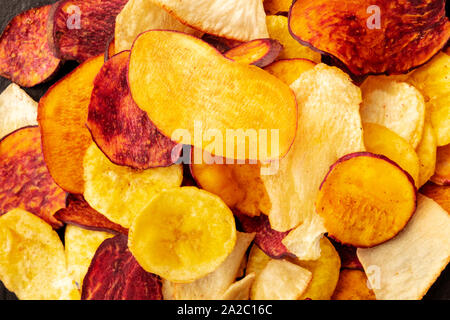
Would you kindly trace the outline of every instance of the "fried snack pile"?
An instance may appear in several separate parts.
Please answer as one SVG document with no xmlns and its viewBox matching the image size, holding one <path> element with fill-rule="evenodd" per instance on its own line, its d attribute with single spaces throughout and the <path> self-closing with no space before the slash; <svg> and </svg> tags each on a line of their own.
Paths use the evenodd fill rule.
<svg viewBox="0 0 450 320">
<path fill-rule="evenodd" d="M 394 1 L 377 0 L 61 0 L 52 5 L 26 10 L 11 20 L 0 36 L 0 75 L 13 82 L 0 94 L 0 281 L 20 299 L 147 300 L 343 300 L 422 299 L 450 261 L 450 59 L 448 45 L 450 27 L 443 0 Z M 39 101 L 34 101 L 24 89 L 48 82 L 52 84 Z M 72 72 L 54 78 L 60 66 L 71 59 L 77 66 Z"/>
</svg>

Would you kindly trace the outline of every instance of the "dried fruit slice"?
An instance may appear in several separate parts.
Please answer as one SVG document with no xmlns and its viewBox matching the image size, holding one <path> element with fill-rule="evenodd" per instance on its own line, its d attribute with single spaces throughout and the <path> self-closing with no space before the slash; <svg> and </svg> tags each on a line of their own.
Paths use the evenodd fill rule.
<svg viewBox="0 0 450 320">
<path fill-rule="evenodd" d="M 175 165 L 164 168 L 156 168 L 139 171 L 126 167 L 114 165 L 94 143 L 86 152 L 84 160 L 84 172 L 85 188 L 84 197 L 91 207 L 99 212 L 115 223 L 119 224 L 125 228 L 129 228 L 135 216 L 144 208 L 154 195 L 166 188 L 177 187 L 181 185 L 182 179 L 182 165 Z"/>
<path fill-rule="evenodd" d="M 257 276 L 253 285 L 254 291 L 253 300 L 294 300 L 299 298 L 306 290 L 312 278 L 311 272 L 305 269 L 285 260 L 270 260 L 267 264 L 258 276 Z"/>
<path fill-rule="evenodd" d="M 282 12 L 288 12 L 292 4 L 292 0 L 264 0 L 263 2 L 266 13 L 273 15 Z"/>
<path fill-rule="evenodd" d="M 14 292 L 19 299 L 24 300 L 62 300 L 71 299 L 75 300 L 80 298 L 80 294 L 68 273 L 64 253 L 64 247 L 57 233 L 44 221 L 29 212 L 19 209 L 15 209 L 0 217 L 0 279 L 10 291 Z"/>
<path fill-rule="evenodd" d="M 133 98 L 141 109 L 147 112 L 150 119 L 164 135 L 184 144 L 191 144 L 216 156 L 226 157 L 230 159 L 251 159 L 264 161 L 278 158 L 286 154 L 294 140 L 297 116 L 296 102 L 288 86 L 266 72 L 256 67 L 230 61 L 213 48 L 201 40 L 178 32 L 162 31 L 148 31 L 140 36 L 136 41 L 131 52 L 129 71 L 129 83 Z M 266 137 L 278 134 L 278 144 L 273 146 L 265 140 L 259 130 L 265 130 Z M 185 141 L 199 129 L 206 133 L 193 141 Z M 261 141 L 256 141 L 259 133 Z M 216 141 L 217 135 L 223 138 Z"/>
<path fill-rule="evenodd" d="M 104 231 L 115 234 L 121 233 L 124 234 L 128 234 L 128 230 L 117 224 L 110 221 L 103 215 L 89 206 L 82 195 L 77 195 L 69 194 L 66 201 L 67 207 L 60 210 L 55 213 L 55 218 L 65 223 L 94 231 Z"/>
<path fill-rule="evenodd" d="M 0 139 L 1 139 L 8 134 L 20 128 L 28 126 L 37 125 L 37 108 L 38 104 L 23 90 L 18 85 L 11 83 L 0 95 Z"/>
<path fill-rule="evenodd" d="M 308 47 L 298 43 L 289 33 L 288 26 L 288 18 L 284 16 L 278 15 L 273 15 L 271 16 L 267 16 L 266 20 L 267 22 L 267 26 L 270 38 L 278 40 L 282 45 L 283 49 L 278 57 L 280 59 L 288 59 L 301 58 L 308 59 L 314 62 L 319 63 L 321 62 L 321 55 Z"/>
<path fill-rule="evenodd" d="M 224 300 L 249 300 L 250 294 L 250 290 L 253 284 L 255 277 L 256 276 L 252 273 L 247 275 L 242 279 L 232 284 L 222 296 L 221 299 Z"/>
<path fill-rule="evenodd" d="M 268 38 L 266 39 L 258 39 L 243 43 L 225 52 L 224 56 L 237 62 L 255 65 L 262 68 L 272 63 L 278 56 L 282 49 L 282 45 L 276 40 Z"/>
<path fill-rule="evenodd" d="M 450 261 L 450 239 L 448 235 L 450 231 L 450 215 L 435 202 L 427 197 L 419 195 L 417 211 L 403 231 L 393 239 L 381 245 L 368 249 L 358 249 L 357 254 L 366 272 L 370 266 L 379 266 L 381 277 L 376 278 L 369 275 L 369 279 L 378 300 L 386 300 L 398 299 L 402 300 L 415 299 L 421 299 Z"/>
<path fill-rule="evenodd" d="M 196 29 L 212 34 L 230 39 L 245 41 L 268 37 L 266 25 L 264 8 L 261 0 L 185 0 L 181 1 L 173 0 L 153 0 L 154 3 L 164 8 L 182 22 Z"/>
<path fill-rule="evenodd" d="M 439 147 L 437 148 L 436 157 L 436 165 L 435 172 L 431 179 L 434 183 L 441 185 L 450 185 L 450 144 L 445 146 Z"/>
<path fill-rule="evenodd" d="M 450 186 L 440 186 L 435 184 L 431 182 L 429 182 L 423 186 L 420 190 L 420 194 L 421 193 L 437 202 L 440 206 L 450 214 Z"/>
<path fill-rule="evenodd" d="M 399 82 L 383 77 L 368 77 L 361 87 L 363 98 L 363 102 L 361 106 L 361 117 L 363 122 L 375 123 L 384 126 L 393 131 L 410 143 L 415 149 L 420 141 L 422 136 L 425 117 L 425 103 L 423 97 L 419 91 L 412 86 L 404 82 Z"/>
<path fill-rule="evenodd" d="M 298 58 L 296 59 L 287 59 L 279 60 L 275 62 L 264 68 L 264 69 L 284 82 L 290 86 L 294 81 L 298 79 L 302 73 L 311 69 L 316 65 L 313 61 L 305 59 Z"/>
<path fill-rule="evenodd" d="M 435 171 L 436 161 L 436 152 L 437 146 L 435 133 L 431 124 L 430 120 L 426 119 L 424 125 L 423 131 L 422 138 L 419 144 L 416 149 L 416 151 L 419 161 L 419 172 L 418 187 L 420 187 L 426 183 L 433 175 Z"/>
<path fill-rule="evenodd" d="M 445 2 L 440 0 L 423 0 L 416 2 L 401 0 L 394 3 L 384 0 L 344 0 L 303 0 L 294 2 L 289 13 L 289 28 L 291 33 L 300 43 L 309 45 L 314 48 L 337 58 L 345 64 L 352 73 L 359 75 L 384 73 L 393 74 L 403 73 L 426 62 L 446 44 L 450 36 L 450 25 L 445 13 Z"/>
<path fill-rule="evenodd" d="M 82 286 L 83 280 L 86 274 L 92 259 L 96 251 L 103 241 L 114 236 L 110 233 L 98 231 L 93 231 L 77 227 L 69 224 L 66 228 L 64 238 L 65 253 L 69 275 L 77 284 L 80 289 Z"/>
<path fill-rule="evenodd" d="M 127 82 L 129 51 L 124 51 L 114 56 L 103 65 L 95 79 L 88 112 L 87 125 L 96 144 L 111 161 L 118 165 L 127 166 L 137 169 L 147 169 L 153 167 L 163 167 L 171 165 L 178 159 L 181 149 L 177 153 L 173 151 L 177 145 L 168 138 L 161 134 L 152 123 L 145 112 L 140 109 L 132 99 Z"/>
<path fill-rule="evenodd" d="M 66 195 L 64 191 L 56 185 L 49 173 L 43 158 L 41 146 L 41 137 L 39 128 L 35 126 L 20 129 L 3 138 L 0 142 L 0 215 L 4 214 L 10 210 L 16 208 L 22 208 L 38 216 L 55 228 L 60 228 L 63 224 L 54 217 L 55 212 L 61 208 L 65 207 L 65 201 Z"/>
<path fill-rule="evenodd" d="M 364 139 L 364 143 L 367 151 L 376 154 L 380 154 L 385 156 L 399 165 L 403 169 L 409 173 L 415 182 L 416 187 L 419 183 L 419 160 L 415 151 L 408 142 L 394 132 L 383 126 L 373 123 L 363 123 Z"/>
<path fill-rule="evenodd" d="M 338 284 L 335 291 L 332 297 L 332 300 L 376 300 L 374 292 L 368 286 L 368 280 L 366 275 L 364 271 L 358 270 L 352 270 L 344 269 L 340 272 Z"/>
<path fill-rule="evenodd" d="M 20 14 L 11 20 L 2 34 L 0 38 L 0 75 L 7 78 L 23 87 L 32 87 L 47 80 L 56 72 L 60 65 L 61 60 L 53 56 L 49 47 L 46 30 L 48 17 L 51 6 L 45 6 L 31 9 Z"/>
<path fill-rule="evenodd" d="M 202 32 L 187 26 L 182 23 L 166 11 L 152 1 L 146 0 L 130 0 L 118 15 L 116 19 L 115 29 L 116 47 L 116 53 L 126 50 L 130 50 L 134 41 L 138 35 L 146 31 L 154 29 L 179 31 L 201 37 Z"/>
<path fill-rule="evenodd" d="M 301 74 L 298 80 L 291 85 L 292 90 L 296 93 L 299 109 L 299 119 L 297 136 L 291 149 L 285 158 L 281 159 L 279 163 L 279 169 L 275 174 L 261 176 L 271 203 L 271 209 L 268 213 L 271 227 L 278 231 L 285 231 L 295 228 L 283 240 L 283 244 L 301 260 L 316 260 L 320 255 L 319 241 L 325 231 L 322 221 L 315 211 L 314 204 L 320 184 L 332 164 L 341 156 L 352 152 L 364 150 L 363 137 L 359 108 L 361 100 L 361 94 L 359 88 L 353 84 L 348 76 L 337 68 L 319 64 L 312 69 Z"/>
<path fill-rule="evenodd" d="M 331 168 L 321 184 L 316 203 L 317 212 L 324 220 L 328 235 L 342 243 L 360 247 L 372 247 L 391 239 L 403 229 L 410 219 L 416 208 L 416 190 L 411 177 L 396 164 L 384 156 L 372 154 L 368 152 L 360 152 L 347 155 L 338 160 Z"/>
<path fill-rule="evenodd" d="M 56 56 L 65 60 L 75 60 L 82 63 L 88 59 L 104 53 L 105 48 L 109 40 L 114 34 L 115 23 L 116 17 L 129 0 L 112 0 L 108 1 L 96 0 L 62 0 L 54 5 L 49 17 L 48 32 L 50 41 L 50 46 Z"/>
<path fill-rule="evenodd" d="M 82 300 L 162 300 L 161 281 L 159 277 L 153 274 L 147 272 L 139 265 L 127 246 L 127 237 L 124 235 L 118 235 L 113 238 L 105 240 L 96 251 L 83 282 L 82 293 Z"/>
<path fill-rule="evenodd" d="M 155 196 L 144 210 L 136 217 L 130 230 L 129 241 L 130 250 L 143 268 L 173 282 L 191 282 L 202 277 L 218 268 L 221 264 L 232 251 L 235 245 L 236 235 L 235 223 L 232 212 L 218 197 L 207 192 L 193 187 L 184 187 L 164 191 Z"/>
<path fill-rule="evenodd" d="M 93 82 L 104 61 L 103 56 L 99 56 L 85 62 L 72 72 L 52 86 L 40 100 L 38 110 L 38 120 L 42 135 L 42 145 L 45 160 L 50 173 L 57 184 L 66 191 L 76 194 L 83 194 L 84 189 L 83 168 L 83 158 L 86 151 L 92 141 L 91 136 L 85 124 L 87 119 L 89 102 L 93 87 Z"/>
</svg>

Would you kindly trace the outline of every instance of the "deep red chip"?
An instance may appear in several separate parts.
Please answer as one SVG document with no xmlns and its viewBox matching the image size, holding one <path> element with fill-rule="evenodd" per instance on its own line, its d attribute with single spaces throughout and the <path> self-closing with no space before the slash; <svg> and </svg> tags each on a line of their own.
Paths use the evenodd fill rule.
<svg viewBox="0 0 450 320">
<path fill-rule="evenodd" d="M 339 255 L 341 260 L 341 268 L 344 269 L 354 269 L 363 270 L 363 268 L 357 256 L 356 252 L 357 248 L 352 246 L 340 244 L 340 243 L 336 241 L 331 238 L 328 239 L 331 241 Z"/>
</svg>

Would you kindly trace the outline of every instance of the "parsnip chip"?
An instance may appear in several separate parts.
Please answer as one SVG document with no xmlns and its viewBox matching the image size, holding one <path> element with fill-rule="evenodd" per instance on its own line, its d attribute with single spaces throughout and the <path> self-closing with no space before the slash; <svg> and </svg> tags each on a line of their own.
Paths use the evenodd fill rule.
<svg viewBox="0 0 450 320">
<path fill-rule="evenodd" d="M 332 300 L 376 300 L 374 292 L 368 286 L 368 280 L 366 275 L 364 271 L 358 270 L 352 270 L 344 269 L 340 272 L 338 284 L 335 291 L 332 297 Z"/>
<path fill-rule="evenodd" d="M 423 96 L 417 89 L 405 82 L 399 82 L 383 77 L 376 77 L 372 76 L 365 80 L 361 87 L 363 102 L 361 106 L 361 117 L 363 122 L 375 123 L 384 126 L 393 131 L 410 143 L 415 149 L 420 142 L 422 135 L 425 118 L 425 104 Z"/>
<path fill-rule="evenodd" d="M 280 15 L 272 15 L 266 17 L 268 31 L 270 38 L 278 40 L 283 46 L 283 49 L 279 55 L 277 59 L 288 59 L 301 58 L 308 59 L 314 62 L 319 63 L 321 62 L 321 56 L 319 52 L 314 51 L 308 47 L 303 45 L 299 43 L 293 38 L 289 32 L 288 27 L 288 18 Z"/>
<path fill-rule="evenodd" d="M 165 286 L 172 286 L 172 290 L 173 294 L 172 299 L 177 300 L 207 300 L 222 299 L 226 292 L 233 283 L 238 275 L 241 263 L 245 258 L 245 254 L 254 237 L 254 233 L 246 233 L 236 232 L 236 243 L 233 250 L 222 264 L 215 270 L 204 277 L 190 283 L 166 283 Z"/>
<path fill-rule="evenodd" d="M 113 234 L 105 232 L 88 230 L 72 225 L 67 225 L 65 232 L 64 240 L 65 246 L 65 253 L 69 275 L 77 284 L 80 289 L 84 278 L 87 272 L 92 259 L 97 249 L 103 241 L 114 236 Z"/>
<path fill-rule="evenodd" d="M 80 299 L 80 294 L 69 275 L 66 264 L 63 245 L 58 235 L 46 222 L 26 211 L 19 209 L 15 209 L 0 217 L 0 279 L 10 291 L 14 292 L 19 299 L 24 300 L 75 300 Z"/>
<path fill-rule="evenodd" d="M 246 273 L 247 274 L 253 273 L 257 276 L 262 271 L 269 261 L 273 260 L 267 255 L 255 244 L 253 244 L 250 250 L 250 251 L 247 264 Z"/>
<path fill-rule="evenodd" d="M 290 86 L 296 94 L 299 107 L 299 118 L 297 136 L 291 149 L 284 159 L 280 159 L 279 169 L 274 175 L 263 175 L 262 178 L 271 202 L 271 209 L 268 214 L 272 228 L 279 231 L 285 231 L 298 226 L 285 237 L 283 241 L 289 251 L 302 260 L 317 259 L 320 255 L 319 241 L 325 229 L 320 218 L 315 211 L 314 204 L 320 184 L 329 168 L 339 157 L 351 152 L 364 150 L 362 127 L 359 112 L 359 105 L 361 101 L 361 92 L 351 81 L 347 74 L 336 68 L 320 64 L 312 69 L 301 74 L 298 80 Z"/>
<path fill-rule="evenodd" d="M 232 284 L 223 295 L 222 294 L 221 300 L 249 300 L 250 294 L 250 290 L 254 281 L 255 277 L 256 276 L 252 273 L 251 273 L 247 275 L 242 279 Z"/>
<path fill-rule="evenodd" d="M 111 221 L 117 223 L 126 228 L 130 227 L 135 215 L 141 212 L 155 194 L 167 188 L 176 187 L 181 185 L 183 174 L 183 170 L 181 165 L 174 165 L 169 167 L 159 168 L 154 168 L 141 171 L 113 164 L 101 151 L 93 142 L 86 152 L 84 160 L 84 172 L 85 188 L 84 197 L 91 207 L 107 217 Z"/>
<path fill-rule="evenodd" d="M 37 109 L 38 103 L 33 100 L 28 94 L 17 85 L 12 82 L 0 95 L 0 139 L 12 132 L 20 128 L 28 126 L 37 125 Z"/>
<path fill-rule="evenodd" d="M 225 260 L 233 250 L 236 240 L 236 231 L 234 218 L 231 211 L 220 198 L 212 194 L 194 187 L 182 187 L 163 191 L 154 197 L 147 206 L 134 220 L 129 233 L 129 247 L 135 258 L 146 271 L 154 273 L 167 280 L 179 283 L 187 283 L 201 278 L 217 269 Z"/>
<path fill-rule="evenodd" d="M 298 58 L 296 59 L 285 59 L 279 60 L 275 62 L 264 68 L 264 69 L 284 82 L 290 86 L 295 80 L 297 80 L 302 73 L 311 69 L 317 64 L 312 61 L 305 59 Z"/>
<path fill-rule="evenodd" d="M 263 4 L 261 0 L 160 0 L 151 0 L 156 4 L 161 6 L 185 24 L 207 33 L 231 39 L 243 41 L 248 41 L 260 38 L 266 38 L 268 37 Z"/>
<path fill-rule="evenodd" d="M 382 300 L 386 299 L 390 300 L 397 299 L 405 300 L 416 299 L 421 299 L 450 261 L 450 215 L 435 202 L 427 197 L 419 195 L 417 210 L 404 230 L 393 239 L 381 245 L 368 249 L 357 249 L 358 257 L 367 273 L 377 299 Z M 369 268 L 380 270 L 370 274 Z"/>
<path fill-rule="evenodd" d="M 311 272 L 305 269 L 285 260 L 270 260 L 261 272 L 256 278 L 253 285 L 254 291 L 253 300 L 294 300 L 299 298 L 307 289 L 312 277 Z"/>
<path fill-rule="evenodd" d="M 424 127 L 421 141 L 420 142 L 416 149 L 416 151 L 419 161 L 419 170 L 418 187 L 420 187 L 426 183 L 433 175 L 435 171 L 436 163 L 436 153 L 437 145 L 435 133 L 431 124 L 431 121 L 426 119 L 424 125 Z"/>
<path fill-rule="evenodd" d="M 154 3 L 153 0 L 130 0 L 125 6 L 116 18 L 115 31 L 115 37 L 116 41 L 115 48 L 115 52 L 118 53 L 122 51 L 131 49 L 133 43 L 137 36 L 143 32 L 154 29 L 174 30 L 197 36 L 201 36 L 202 32 L 185 25 L 159 6 Z"/>
<path fill-rule="evenodd" d="M 441 185 L 450 185 L 450 144 L 437 148 L 436 157 L 436 165 L 434 175 L 430 179 L 435 183 Z"/>
<path fill-rule="evenodd" d="M 423 186 L 420 190 L 420 194 L 421 193 L 437 202 L 440 206 L 450 214 L 450 186 L 440 186 L 435 184 L 431 182 L 429 182 Z"/>
</svg>

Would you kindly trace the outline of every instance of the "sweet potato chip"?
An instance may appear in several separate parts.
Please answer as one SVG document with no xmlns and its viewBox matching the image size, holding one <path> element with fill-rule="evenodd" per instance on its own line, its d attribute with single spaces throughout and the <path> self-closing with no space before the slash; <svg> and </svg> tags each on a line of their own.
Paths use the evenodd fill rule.
<svg viewBox="0 0 450 320">
<path fill-rule="evenodd" d="M 12 19 L 0 37 L 0 75 L 24 87 L 31 87 L 43 82 L 50 78 L 58 69 L 60 65 L 60 59 L 56 58 L 51 52 L 47 37 L 47 21 L 51 6 L 49 5 L 38 8 L 34 8 L 24 12 Z"/>
<path fill-rule="evenodd" d="M 205 34 L 200 38 L 215 48 L 220 52 L 223 53 L 231 49 L 244 43 L 244 41 L 233 40 L 220 37 L 210 34 Z"/>
<path fill-rule="evenodd" d="M 338 284 L 335 291 L 332 297 L 332 300 L 376 300 L 374 292 L 368 286 L 368 280 L 366 275 L 364 271 L 358 270 L 352 270 L 344 269 L 340 272 Z"/>
<path fill-rule="evenodd" d="M 435 172 L 431 179 L 434 183 L 441 185 L 450 185 L 450 144 L 445 146 L 439 147 L 437 148 L 436 157 L 436 163 Z"/>
<path fill-rule="evenodd" d="M 219 267 L 204 277 L 190 283 L 171 283 L 164 282 L 164 286 L 172 286 L 172 299 L 177 300 L 208 300 L 221 299 L 226 292 L 233 283 L 238 275 L 242 260 L 245 261 L 245 254 L 254 237 L 254 234 L 236 232 L 236 243 L 233 250 Z"/>
<path fill-rule="evenodd" d="M 145 112 L 140 109 L 132 99 L 127 82 L 129 51 L 124 51 L 114 56 L 104 64 L 94 81 L 94 88 L 92 92 L 87 121 L 87 125 L 96 144 L 111 161 L 118 165 L 127 166 L 137 169 L 147 169 L 153 167 L 163 167 L 171 165 L 178 159 L 177 153 L 173 152 L 176 144 L 161 134 L 152 123 Z M 182 148 L 178 148 L 179 154 Z"/>
<path fill-rule="evenodd" d="M 255 274 L 251 273 L 247 275 L 242 279 L 232 284 L 222 296 L 222 300 L 249 300 L 250 294 L 250 290 L 255 278 Z"/>
<path fill-rule="evenodd" d="M 399 0 L 394 3 L 386 0 L 303 0 L 294 2 L 289 13 L 289 28 L 292 35 L 300 42 L 335 57 L 344 63 L 353 74 L 358 75 L 386 73 L 391 74 L 397 74 L 406 72 L 410 69 L 424 63 L 436 54 L 447 42 L 450 36 L 450 25 L 445 13 L 445 1 L 437 0 L 423 0 L 417 1 Z"/>
<path fill-rule="evenodd" d="M 0 279 L 9 290 L 15 293 L 20 300 L 74 300 L 81 298 L 75 284 L 70 277 L 67 269 L 63 245 L 57 233 L 44 221 L 29 212 L 19 209 L 15 209 L 0 217 Z"/>
<path fill-rule="evenodd" d="M 369 77 L 361 86 L 363 101 L 361 108 L 361 117 L 363 122 L 375 123 L 384 126 L 393 131 L 410 143 L 415 149 L 420 141 L 422 136 L 425 117 L 425 104 L 424 99 L 420 92 L 412 86 L 404 82 L 399 82 L 383 77 Z"/>
<path fill-rule="evenodd" d="M 38 110 L 38 120 L 42 135 L 42 142 L 44 157 L 50 173 L 57 184 L 66 191 L 76 194 L 83 194 L 84 189 L 83 168 L 83 159 L 85 152 L 92 142 L 92 138 L 85 124 L 87 119 L 89 102 L 92 92 L 94 79 L 104 62 L 103 56 L 99 56 L 85 62 L 71 73 L 53 85 L 40 100 Z"/>
<path fill-rule="evenodd" d="M 305 260 L 317 259 L 320 255 L 319 241 L 325 231 L 322 221 L 315 211 L 314 204 L 320 184 L 332 164 L 341 156 L 351 152 L 364 150 L 362 127 L 359 112 L 359 107 L 361 100 L 361 93 L 346 74 L 337 68 L 319 64 L 312 69 L 301 74 L 298 80 L 290 86 L 296 94 L 299 107 L 299 119 L 297 136 L 293 145 L 286 157 L 280 160 L 279 169 L 275 174 L 262 176 L 263 181 L 271 202 L 271 209 L 268 213 L 271 227 L 278 231 L 285 231 L 295 228 L 283 240 L 283 244 L 300 259 Z"/>
<path fill-rule="evenodd" d="M 94 143 L 86 152 L 84 160 L 84 172 L 85 188 L 84 197 L 91 207 L 105 216 L 111 221 L 120 225 L 125 228 L 129 228 L 135 216 L 144 208 L 154 195 L 166 188 L 179 187 L 182 181 L 182 176 L 183 170 L 181 165 L 175 165 L 163 168 L 156 168 L 144 170 L 137 170 L 113 164 L 101 151 Z"/>
<path fill-rule="evenodd" d="M 268 217 L 266 215 L 262 214 L 256 217 L 249 217 L 245 215 L 239 213 L 235 213 L 240 225 L 245 232 L 256 232 L 255 240 L 255 244 L 259 247 L 269 256 L 275 259 L 290 255 L 293 256 L 286 248 L 282 241 L 289 231 L 285 232 L 280 232 L 272 229 L 270 225 Z"/>
<path fill-rule="evenodd" d="M 422 138 L 419 144 L 416 149 L 416 151 L 419 161 L 419 173 L 418 186 L 420 187 L 426 183 L 433 175 L 435 171 L 436 161 L 436 153 L 437 145 L 435 133 L 431 124 L 431 120 L 425 119 L 423 131 Z"/>
<path fill-rule="evenodd" d="M 65 223 L 94 231 L 104 231 L 115 234 L 121 233 L 124 234 L 128 234 L 128 230 L 117 224 L 110 221 L 103 215 L 89 206 L 82 195 L 77 195 L 69 194 L 66 201 L 67 207 L 60 210 L 55 213 L 55 218 Z"/>
<path fill-rule="evenodd" d="M 0 142 L 0 215 L 4 214 L 10 210 L 16 208 L 22 208 L 38 216 L 55 228 L 60 228 L 63 224 L 54 217 L 55 212 L 59 209 L 65 207 L 65 201 L 66 195 L 64 191 L 56 185 L 48 171 L 43 158 L 41 146 L 41 137 L 39 128 L 35 126 L 20 129 L 3 138 Z"/>
<path fill-rule="evenodd" d="M 115 43 L 115 39 L 114 37 L 110 39 L 109 44 L 108 42 L 106 47 L 105 54 L 105 62 L 109 60 L 112 56 L 114 56 L 116 52 L 115 53 L 116 47 Z"/>
<path fill-rule="evenodd" d="M 272 15 L 283 12 L 288 12 L 292 4 L 292 0 L 264 0 L 263 2 L 266 13 Z"/>
<path fill-rule="evenodd" d="M 116 19 L 115 29 L 116 47 L 116 53 L 126 50 L 130 50 L 134 41 L 138 35 L 146 31 L 154 29 L 179 31 L 196 36 L 201 36 L 202 32 L 185 25 L 178 20 L 151 0 L 130 0 L 118 15 Z"/>
<path fill-rule="evenodd" d="M 379 272 L 372 275 L 368 274 L 369 280 L 377 298 L 381 300 L 386 300 L 398 299 L 402 300 L 415 299 L 421 299 L 450 261 L 450 215 L 435 202 L 427 197 L 419 195 L 417 208 L 416 212 L 404 230 L 393 239 L 381 245 L 368 249 L 357 249 L 358 257 L 367 273 L 369 268 L 378 268 Z"/>
<path fill-rule="evenodd" d="M 77 284 L 80 289 L 81 289 L 83 281 L 93 257 L 96 251 L 103 241 L 114 236 L 115 235 L 105 232 L 97 231 L 93 231 L 77 227 L 69 224 L 66 228 L 64 237 L 65 253 L 69 275 Z"/>
<path fill-rule="evenodd" d="M 338 160 L 331 168 L 321 184 L 316 203 L 316 210 L 323 219 L 328 235 L 342 243 L 360 247 L 372 247 L 391 239 L 403 229 L 410 219 L 416 208 L 416 191 L 411 176 L 389 159 L 381 155 L 377 155 L 367 152 L 360 152 L 347 155 Z"/>
<path fill-rule="evenodd" d="M 49 18 L 48 31 L 50 42 L 50 46 L 56 56 L 65 60 L 75 60 L 79 62 L 83 62 L 90 58 L 103 54 L 109 40 L 114 35 L 115 23 L 116 17 L 129 0 L 111 0 L 107 1 L 97 0 L 62 0 L 54 4 Z"/>
<path fill-rule="evenodd" d="M 143 268 L 173 282 L 192 282 L 217 269 L 232 251 L 235 245 L 236 237 L 235 221 L 231 210 L 216 196 L 205 191 L 192 187 L 183 187 L 163 191 L 154 197 L 146 208 L 136 217 L 130 230 L 129 239 L 130 250 Z"/>
<path fill-rule="evenodd" d="M 373 123 L 363 123 L 364 139 L 364 143 L 367 151 L 372 153 L 384 155 L 385 156 L 399 165 L 399 166 L 410 174 L 414 181 L 417 187 L 419 183 L 419 161 L 418 156 L 410 144 L 404 139 L 392 131 L 383 126 Z"/>
<path fill-rule="evenodd" d="M 423 186 L 420 190 L 420 194 L 421 193 L 437 202 L 440 206 L 450 214 L 450 186 L 440 186 L 435 184 L 431 182 L 429 182 Z"/>
<path fill-rule="evenodd" d="M 278 56 L 282 49 L 282 45 L 276 40 L 268 38 L 269 39 L 258 39 L 246 42 L 225 52 L 224 56 L 237 62 L 255 65 L 262 68 L 272 63 Z"/>
<path fill-rule="evenodd" d="M 127 237 L 124 235 L 117 235 L 115 237 L 105 240 L 96 251 L 83 282 L 82 293 L 81 300 L 162 300 L 161 281 L 159 277 L 153 274 L 146 272 L 137 262 L 131 253 L 127 245 Z"/>
<path fill-rule="evenodd" d="M 341 268 L 344 269 L 354 269 L 363 270 L 363 268 L 357 256 L 356 252 L 357 248 L 352 246 L 346 245 L 344 245 L 332 239 L 330 239 L 330 240 L 338 253 L 340 257 L 341 263 Z"/>
<path fill-rule="evenodd" d="M 282 59 L 290 59 L 301 58 L 308 59 L 314 62 L 319 63 L 321 62 L 321 55 L 308 47 L 298 43 L 289 33 L 288 26 L 288 18 L 284 16 L 278 15 L 274 15 L 270 16 L 267 16 L 266 20 L 267 22 L 267 26 L 270 38 L 278 40 L 282 45 L 283 49 L 277 58 Z"/>
<path fill-rule="evenodd" d="M 299 59 L 287 59 L 279 60 L 275 62 L 264 68 L 264 69 L 284 82 L 290 86 L 294 81 L 298 79 L 302 73 L 313 68 L 316 64 L 310 60 L 298 58 Z"/>
<path fill-rule="evenodd" d="M 183 23 L 206 33 L 212 34 L 230 39 L 245 41 L 268 37 L 265 19 L 265 15 L 262 0 L 185 0 L 181 1 L 175 0 L 151 0 L 165 9 Z"/>
<path fill-rule="evenodd" d="M 251 159 L 264 161 L 278 158 L 287 153 L 295 136 L 297 113 L 295 98 L 286 84 L 259 68 L 234 62 L 222 56 L 219 52 L 199 39 L 178 32 L 162 31 L 149 31 L 138 37 L 131 52 L 129 71 L 129 82 L 132 95 L 138 106 L 148 113 L 150 119 L 164 135 L 184 144 L 190 144 L 207 151 L 214 155 L 231 159 Z M 278 144 L 273 146 L 264 139 L 264 134 L 256 137 L 263 129 L 267 137 L 278 134 Z M 206 134 L 187 142 L 198 130 L 203 130 Z M 223 138 L 216 141 L 217 135 Z"/>
<path fill-rule="evenodd" d="M 18 85 L 11 83 L 0 95 L 0 139 L 12 132 L 23 127 L 37 125 L 37 103 L 23 90 Z"/>
</svg>

